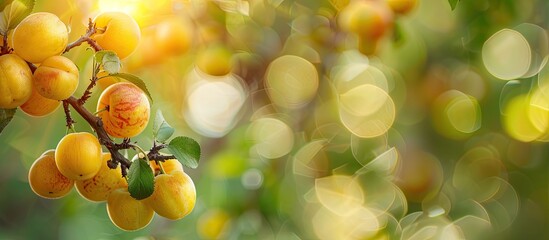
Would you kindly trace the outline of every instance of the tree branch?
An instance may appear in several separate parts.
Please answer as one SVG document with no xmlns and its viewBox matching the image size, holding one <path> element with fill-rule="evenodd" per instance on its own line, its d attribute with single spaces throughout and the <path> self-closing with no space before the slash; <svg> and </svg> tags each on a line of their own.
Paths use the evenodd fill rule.
<svg viewBox="0 0 549 240">
<path fill-rule="evenodd" d="M 100 68 L 98 63 L 96 67 L 95 65 L 93 71 L 94 71 L 90 80 L 90 83 L 83 94 L 78 101 L 80 105 L 82 105 L 91 97 L 92 91 L 92 90 L 95 86 L 98 79 L 97 76 L 98 71 L 99 73 Z"/>
<path fill-rule="evenodd" d="M 66 101 L 63 101 L 63 106 L 65 114 L 66 120 L 66 126 L 71 129 L 73 129 L 73 124 L 76 122 L 72 119 L 70 110 L 69 105 L 70 104 Z"/>
<path fill-rule="evenodd" d="M 153 142 L 153 147 L 150 149 L 148 154 L 147 155 L 147 156 L 151 162 L 153 159 L 158 165 L 158 162 L 163 162 L 166 160 L 175 159 L 175 156 L 173 155 L 164 155 L 159 152 L 160 150 L 168 147 L 168 145 L 163 143 L 159 144 L 158 145 L 156 141 Z"/>
<path fill-rule="evenodd" d="M 96 28 L 94 23 L 93 23 L 91 17 L 88 24 L 88 28 L 85 34 L 75 41 L 69 44 L 68 44 L 63 53 L 65 53 L 69 51 L 73 48 L 81 45 L 82 43 L 87 42 L 94 50 L 95 51 L 99 51 L 103 49 L 90 37 L 95 33 L 96 33 Z"/>
<path fill-rule="evenodd" d="M 174 159 L 176 159 L 177 158 L 173 155 L 162 155 L 159 153 L 153 153 L 149 152 L 147 155 L 147 158 L 148 156 L 149 160 L 153 160 L 157 162 L 163 162 L 167 160 Z"/>
</svg>

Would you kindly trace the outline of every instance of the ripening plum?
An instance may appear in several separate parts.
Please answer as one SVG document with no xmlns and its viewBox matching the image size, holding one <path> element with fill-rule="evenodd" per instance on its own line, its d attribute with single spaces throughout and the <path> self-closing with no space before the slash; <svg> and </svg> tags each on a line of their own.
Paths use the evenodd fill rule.
<svg viewBox="0 0 549 240">
<path fill-rule="evenodd" d="M 60 198 L 68 194 L 73 187 L 74 181 L 64 176 L 58 169 L 55 162 L 55 150 L 48 150 L 41 155 L 32 165 L 29 171 L 28 178 L 30 187 L 34 193 L 41 197 L 51 199 Z"/>
<path fill-rule="evenodd" d="M 96 175 L 101 168 L 102 158 L 102 150 L 99 141 L 93 134 L 85 132 L 80 132 L 78 133 L 71 133 L 62 138 L 58 144 L 55 153 L 55 159 L 57 167 L 61 173 L 70 179 L 75 180 L 82 180 L 89 179 Z"/>
</svg>

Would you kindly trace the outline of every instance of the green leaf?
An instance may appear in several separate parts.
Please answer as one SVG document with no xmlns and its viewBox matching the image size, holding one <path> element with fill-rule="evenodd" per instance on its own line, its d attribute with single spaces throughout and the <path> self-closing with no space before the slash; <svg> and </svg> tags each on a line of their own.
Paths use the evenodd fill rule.
<svg viewBox="0 0 549 240">
<path fill-rule="evenodd" d="M 110 51 L 108 51 L 103 55 L 102 60 L 103 69 L 110 74 L 114 74 L 119 73 L 121 67 L 121 63 L 119 57 L 114 52 Z"/>
<path fill-rule="evenodd" d="M 9 123 L 12 119 L 16 112 L 16 108 L 12 109 L 0 109 L 0 134 L 3 130 Z"/>
<path fill-rule="evenodd" d="M 121 78 L 126 80 L 132 83 L 144 91 L 147 96 L 151 101 L 152 104 L 153 100 L 150 93 L 147 88 L 143 80 L 136 76 L 131 74 L 125 73 L 117 73 L 115 74 L 110 74 L 110 76 Z"/>
<path fill-rule="evenodd" d="M 460 0 L 448 0 L 452 10 L 456 10 L 455 9 L 457 5 Z"/>
<path fill-rule="evenodd" d="M 131 196 L 139 201 L 148 197 L 153 194 L 154 188 L 154 175 L 152 172 L 152 170 L 148 164 L 144 159 L 140 158 L 135 161 L 133 161 L 128 172 L 128 190 Z"/>
<path fill-rule="evenodd" d="M 156 140 L 163 143 L 169 139 L 173 134 L 175 130 L 175 129 L 170 126 L 165 120 L 161 111 L 162 110 L 158 110 L 156 114 L 156 115 L 153 126 L 153 135 Z"/>
<path fill-rule="evenodd" d="M 168 146 L 168 150 L 184 165 L 191 168 L 197 168 L 201 153 L 200 145 L 192 138 L 179 136 L 171 140 Z"/>
<path fill-rule="evenodd" d="M 112 55 L 112 54 L 116 55 L 117 54 L 113 51 L 109 50 L 102 50 L 95 52 L 94 57 L 96 62 L 99 63 L 103 63 L 103 58 L 107 55 Z"/>
<path fill-rule="evenodd" d="M 11 29 L 15 28 L 20 22 L 32 12 L 35 4 L 35 0 L 13 0 L 10 4 L 6 5 L 3 10 L 0 22 L 0 30 L 3 33 L 7 33 Z"/>
</svg>

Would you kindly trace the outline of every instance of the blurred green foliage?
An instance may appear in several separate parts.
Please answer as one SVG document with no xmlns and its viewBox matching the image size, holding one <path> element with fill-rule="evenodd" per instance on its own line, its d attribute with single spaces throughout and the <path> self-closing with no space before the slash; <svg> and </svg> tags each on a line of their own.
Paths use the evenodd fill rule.
<svg viewBox="0 0 549 240">
<path fill-rule="evenodd" d="M 147 228 L 134 232 L 123 232 L 110 223 L 103 203 L 90 203 L 73 191 L 63 199 L 49 200 L 36 197 L 28 186 L 27 173 L 33 161 L 45 150 L 54 148 L 65 133 L 64 113 L 60 110 L 44 118 L 32 118 L 19 111 L 0 137 L 0 239 L 208 239 L 217 237 L 221 239 L 407 239 L 415 235 L 418 239 L 462 237 L 468 239 L 548 239 L 549 207 L 548 151 L 546 140 L 523 142 L 514 138 L 505 126 L 505 109 L 509 101 L 522 94 L 533 94 L 548 68 L 533 76 L 510 81 L 497 80 L 485 67 L 481 53 L 486 40 L 503 28 L 512 29 L 523 23 L 535 24 L 545 30 L 549 29 L 549 1 L 543 0 L 421 0 L 409 14 L 394 16 L 394 27 L 381 39 L 374 54 L 367 57 L 359 53 L 356 36 L 341 30 L 337 18 L 340 8 L 350 1 L 324 0 L 257 0 L 241 1 L 159 0 L 155 11 L 144 11 L 139 1 L 111 1 L 122 6 L 136 6 L 132 13 L 141 25 L 144 37 L 164 15 L 183 15 L 192 22 L 194 44 L 185 54 L 143 59 L 147 50 L 156 48 L 147 44 L 123 62 L 122 72 L 129 72 L 143 78 L 156 102 L 150 111 L 162 110 L 166 120 L 178 134 L 200 139 L 202 158 L 198 169 L 185 168 L 197 187 L 197 203 L 193 212 L 183 220 L 172 221 L 156 216 Z M 391 128 L 377 136 L 366 137 L 356 134 L 361 128 L 344 122 L 339 91 L 354 89 L 353 80 L 336 80 L 347 67 L 361 68 L 362 63 L 375 67 L 385 80 L 379 85 L 393 104 L 393 121 L 378 120 Z M 267 68 L 272 61 L 283 55 L 295 55 L 313 64 L 318 73 L 318 88 L 311 100 L 299 94 L 311 87 L 292 83 L 283 93 L 274 93 L 265 85 Z M 34 11 L 53 11 L 66 22 L 72 17 L 72 41 L 82 34 L 80 25 L 99 11 L 112 10 L 102 1 L 37 1 Z M 194 72 L 195 57 L 208 45 L 220 42 L 232 50 L 232 75 L 218 78 L 206 77 Z M 437 128 L 437 116 L 446 116 L 454 98 L 444 102 L 439 97 L 450 90 L 459 90 L 462 106 L 450 120 L 466 126 L 468 118 L 481 119 L 479 127 L 466 132 L 449 127 Z M 82 47 L 67 54 L 80 67 L 81 83 L 87 83 L 91 53 Z M 146 146 L 152 144 L 152 123 L 134 140 Z M 266 125 L 255 132 L 251 126 L 266 118 L 279 120 L 283 125 Z M 82 118 L 74 114 L 78 131 L 91 131 Z M 359 102 L 349 107 L 367 112 L 374 106 Z M 374 73 L 359 76 L 370 84 L 380 82 Z M 86 107 L 93 110 L 99 94 L 96 90 Z M 198 102 L 189 101 L 198 89 L 211 94 L 197 95 Z M 307 102 L 298 108 L 289 103 L 296 99 Z M 272 94 L 280 94 L 282 101 L 274 103 Z M 525 122 L 511 122 L 511 126 L 520 128 Z M 86 84 L 80 84 L 77 93 L 82 93 Z M 439 113 L 434 106 L 442 103 Z M 291 140 L 290 149 L 283 148 Z M 274 152 L 284 154 L 272 158 Z"/>
</svg>

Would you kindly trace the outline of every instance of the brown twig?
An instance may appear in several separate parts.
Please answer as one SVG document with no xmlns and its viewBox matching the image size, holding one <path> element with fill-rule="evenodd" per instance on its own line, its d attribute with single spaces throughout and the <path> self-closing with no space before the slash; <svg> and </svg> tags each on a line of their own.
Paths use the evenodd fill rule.
<svg viewBox="0 0 549 240">
<path fill-rule="evenodd" d="M 162 149 L 167 148 L 167 145 L 165 144 L 157 144 L 156 140 L 153 144 L 153 146 L 150 150 L 150 152 L 157 152 Z"/>
<path fill-rule="evenodd" d="M 63 106 L 66 119 L 66 126 L 71 129 L 73 129 L 73 124 L 76 123 L 72 118 L 69 106 L 69 103 L 67 101 L 63 101 Z"/>
<path fill-rule="evenodd" d="M 3 41 L 3 45 L 0 48 L 0 53 L 1 55 L 8 54 L 13 50 L 8 46 L 8 34 L 4 34 L 2 41 Z"/>
<path fill-rule="evenodd" d="M 63 53 L 65 53 L 69 51 L 73 48 L 81 45 L 82 43 L 87 42 L 95 51 L 99 51 L 103 49 L 90 37 L 95 33 L 97 29 L 96 28 L 90 17 L 88 25 L 88 28 L 85 34 L 75 41 L 69 44 L 68 44 Z"/>
<path fill-rule="evenodd" d="M 160 160 L 160 162 L 164 162 L 164 161 L 172 159 L 176 159 L 177 158 L 173 155 L 162 155 L 159 153 L 153 153 L 149 152 L 147 155 L 147 158 L 148 156 L 149 160 L 153 160 L 158 163 Z"/>
<path fill-rule="evenodd" d="M 98 63 L 96 67 L 95 65 L 94 71 L 90 80 L 90 82 L 88 86 L 83 94 L 78 100 L 78 102 L 82 105 L 91 97 L 92 91 L 95 86 L 98 79 L 97 76 L 98 71 L 99 73 L 100 68 Z"/>
<path fill-rule="evenodd" d="M 154 141 L 152 146 L 147 155 L 147 156 L 151 161 L 153 160 L 158 164 L 159 161 L 162 162 L 166 161 L 164 160 L 175 159 L 175 156 L 171 155 L 164 155 L 159 152 L 161 150 L 168 147 L 168 145 L 166 144 L 158 144 L 156 143 L 158 142 Z"/>
</svg>

